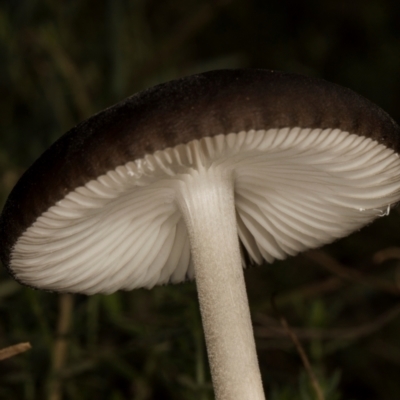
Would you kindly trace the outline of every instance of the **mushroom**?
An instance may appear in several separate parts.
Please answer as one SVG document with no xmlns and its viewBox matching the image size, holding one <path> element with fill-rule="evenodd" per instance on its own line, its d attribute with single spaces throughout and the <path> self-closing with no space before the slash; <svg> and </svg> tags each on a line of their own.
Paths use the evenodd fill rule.
<svg viewBox="0 0 400 400">
<path fill-rule="evenodd" d="M 256 400 L 265 399 L 259 370 L 243 273 L 245 254 L 253 263 L 272 262 L 345 236 L 389 211 L 400 198 L 399 127 L 385 112 L 354 92 L 319 79 L 265 70 L 218 70 L 172 81 L 139 93 L 83 122 L 60 138 L 26 171 L 9 196 L 0 219 L 1 259 L 15 278 L 28 286 L 50 290 L 85 293 L 107 293 L 182 281 L 195 277 L 215 393 L 217 400 Z"/>
</svg>

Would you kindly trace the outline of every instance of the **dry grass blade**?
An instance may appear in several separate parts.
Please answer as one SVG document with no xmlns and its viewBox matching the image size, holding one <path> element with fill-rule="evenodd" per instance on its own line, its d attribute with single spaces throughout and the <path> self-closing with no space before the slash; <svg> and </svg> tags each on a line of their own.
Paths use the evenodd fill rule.
<svg viewBox="0 0 400 400">
<path fill-rule="evenodd" d="M 57 338 L 54 344 L 53 353 L 52 368 L 54 375 L 50 388 L 48 400 L 61 400 L 62 396 L 62 388 L 61 381 L 59 376 L 60 372 L 64 366 L 66 360 L 67 354 L 68 340 L 67 336 L 69 332 L 71 324 L 74 297 L 70 294 L 61 294 L 59 297 L 59 318 L 57 326 Z"/>
<path fill-rule="evenodd" d="M 21 343 L 14 345 L 10 346 L 0 350 L 0 361 L 12 357 L 16 355 L 24 352 L 28 350 L 32 347 L 30 343 L 28 342 L 24 342 L 26 343 Z"/>
<path fill-rule="evenodd" d="M 51 58 L 54 65 L 68 84 L 80 118 L 83 119 L 93 114 L 93 110 L 88 90 L 85 82 L 78 67 L 68 53 L 63 47 L 58 39 L 58 33 L 54 25 L 50 25 L 41 29 L 40 33 L 36 38 L 37 42 L 48 54 Z"/>
</svg>

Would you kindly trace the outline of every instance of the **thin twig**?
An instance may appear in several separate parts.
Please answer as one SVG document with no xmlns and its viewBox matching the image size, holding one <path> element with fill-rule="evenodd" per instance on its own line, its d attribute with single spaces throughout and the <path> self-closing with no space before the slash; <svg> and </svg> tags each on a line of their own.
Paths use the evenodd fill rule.
<svg viewBox="0 0 400 400">
<path fill-rule="evenodd" d="M 375 253 L 373 257 L 373 262 L 379 264 L 380 264 L 389 260 L 394 259 L 400 259 L 400 248 L 398 247 L 391 247 L 382 250 Z"/>
<path fill-rule="evenodd" d="M 308 375 L 312 386 L 316 394 L 318 400 L 324 400 L 325 398 L 322 389 L 314 372 L 304 349 L 294 331 L 289 325 L 287 321 L 283 315 L 279 313 L 277 308 L 272 298 L 272 304 L 273 308 L 278 315 L 280 322 L 284 329 L 286 333 L 291 339 L 294 344 L 301 359 Z"/>
<path fill-rule="evenodd" d="M 373 354 L 382 358 L 386 361 L 388 361 L 400 367 L 400 350 L 396 343 L 392 343 L 387 340 L 377 338 L 376 340 L 372 341 L 368 347 L 368 351 Z"/>
<path fill-rule="evenodd" d="M 28 342 L 24 342 L 26 343 L 21 343 L 4 348 L 0 350 L 0 361 L 4 360 L 31 349 L 32 345 Z"/>
<path fill-rule="evenodd" d="M 304 256 L 333 273 L 339 277 L 348 280 L 353 281 L 367 285 L 381 291 L 399 296 L 400 292 L 399 288 L 394 284 L 384 279 L 375 276 L 371 276 L 356 270 L 348 268 L 343 265 L 323 251 L 321 250 L 315 250 L 304 253 Z"/>
<path fill-rule="evenodd" d="M 324 330 L 320 329 L 295 328 L 291 328 L 294 334 L 301 340 L 353 340 L 370 335 L 380 330 L 390 322 L 400 315 L 400 305 L 396 305 L 369 323 L 349 328 L 340 328 Z M 257 322 L 264 325 L 263 327 L 257 326 L 254 328 L 255 336 L 262 338 L 287 337 L 287 332 L 278 325 L 278 321 L 270 317 L 259 314 L 255 317 Z"/>
<path fill-rule="evenodd" d="M 285 292 L 278 293 L 274 296 L 275 302 L 278 306 L 282 306 L 293 302 L 300 298 L 302 299 L 311 298 L 322 295 L 322 294 L 334 292 L 344 286 L 345 282 L 341 279 L 335 276 L 332 276 L 328 278 L 323 280 L 319 280 Z M 269 302 L 261 305 L 260 309 L 266 310 L 271 309 L 271 304 Z"/>
<path fill-rule="evenodd" d="M 309 376 L 312 385 L 315 391 L 318 400 L 324 400 L 324 395 L 318 381 L 303 347 L 298 339 L 294 333 L 291 329 L 286 320 L 282 315 L 280 321 L 282 325 L 285 329 L 289 335 L 292 341 L 295 345 L 298 352 L 302 360 L 304 366 Z"/>
</svg>

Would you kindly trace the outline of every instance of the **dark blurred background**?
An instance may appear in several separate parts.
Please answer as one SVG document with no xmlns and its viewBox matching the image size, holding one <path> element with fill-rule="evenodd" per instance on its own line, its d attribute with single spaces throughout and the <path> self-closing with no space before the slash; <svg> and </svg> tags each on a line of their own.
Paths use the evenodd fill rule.
<svg viewBox="0 0 400 400">
<path fill-rule="evenodd" d="M 385 0 L 266 1 L 262 0 L 3 0 L 0 4 L 0 194 L 2 203 L 20 175 L 52 142 L 78 122 L 138 91 L 164 81 L 212 69 L 246 67 L 277 69 L 323 78 L 348 87 L 371 99 L 400 121 L 400 2 Z M 0 348 L 24 341 L 32 342 L 32 350 L 0 362 L 0 399 L 48 400 L 121 399 L 213 399 L 194 283 L 92 297 L 53 294 L 24 288 L 12 280 L 2 268 L 0 275 Z M 285 317 L 302 344 L 328 400 L 400 400 L 399 288 L 400 284 L 399 210 L 394 208 L 389 215 L 359 232 L 322 249 L 285 261 L 246 270 L 246 277 L 263 379 L 269 400 L 316 400 L 298 351 L 279 322 L 280 314 Z M 278 310 L 273 309 L 270 298 L 274 295 Z"/>
</svg>

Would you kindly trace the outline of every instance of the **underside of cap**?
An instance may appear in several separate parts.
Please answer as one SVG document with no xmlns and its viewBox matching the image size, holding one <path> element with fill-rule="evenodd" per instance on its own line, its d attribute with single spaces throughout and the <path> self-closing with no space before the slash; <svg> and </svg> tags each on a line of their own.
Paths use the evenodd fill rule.
<svg viewBox="0 0 400 400">
<path fill-rule="evenodd" d="M 255 263 L 284 258 L 310 248 L 315 248 L 346 235 L 378 217 L 387 214 L 400 197 L 400 161 L 396 152 L 372 139 L 337 129 L 315 129 L 295 127 L 275 129 L 244 131 L 204 138 L 158 152 L 120 166 L 72 191 L 41 215 L 20 237 L 13 248 L 10 267 L 16 278 L 27 285 L 53 290 L 87 293 L 111 292 L 186 280 L 193 277 L 189 243 L 185 224 L 177 204 L 177 198 L 183 178 L 200 168 L 224 170 L 231 172 L 234 182 L 238 234 L 244 249 Z"/>
<path fill-rule="evenodd" d="M 127 163 L 143 158 L 158 151 L 205 138 L 237 132 L 300 127 L 306 129 L 337 129 L 373 140 L 396 152 L 400 150 L 399 128 L 387 114 L 369 101 L 349 90 L 323 80 L 274 71 L 248 69 L 213 71 L 180 79 L 162 84 L 138 94 L 90 118 L 71 130 L 50 147 L 24 174 L 11 193 L 0 217 L 0 257 L 5 266 L 9 266 L 12 250 L 20 236 L 42 215 L 68 194 Z"/>
</svg>

